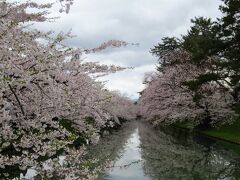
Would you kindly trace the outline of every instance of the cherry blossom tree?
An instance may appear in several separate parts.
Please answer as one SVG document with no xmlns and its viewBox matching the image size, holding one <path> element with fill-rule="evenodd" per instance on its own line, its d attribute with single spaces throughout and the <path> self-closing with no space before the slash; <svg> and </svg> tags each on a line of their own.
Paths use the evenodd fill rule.
<svg viewBox="0 0 240 180">
<path fill-rule="evenodd" d="M 62 13 L 63 12 L 69 13 L 71 5 L 73 5 L 74 0 L 59 0 L 59 2 L 61 6 L 60 10 L 58 10 Z"/>
<path fill-rule="evenodd" d="M 27 22 L 43 22 L 49 20 L 45 17 L 47 13 L 46 9 L 50 8 L 53 4 L 44 4 L 40 5 L 32 2 L 22 3 L 9 3 L 5 2 L 0 2 L 0 82 L 1 89 L 0 92 L 0 163 L 1 177 L 9 176 L 8 170 L 25 170 L 29 167 L 35 166 L 38 162 L 49 158 L 66 150 L 67 146 L 97 141 L 100 129 L 105 127 L 108 121 L 112 121 L 113 117 L 117 117 L 130 118 L 129 114 L 124 115 L 124 111 L 131 113 L 135 113 L 129 109 L 132 108 L 130 101 L 125 98 L 110 92 L 106 93 L 103 82 L 96 81 L 96 77 L 123 70 L 126 68 L 110 65 L 112 66 L 101 65 L 97 63 L 84 62 L 80 56 L 85 53 L 94 53 L 109 47 L 116 47 L 125 46 L 129 43 L 123 41 L 111 40 L 93 49 L 72 48 L 64 45 L 64 40 L 72 36 L 68 33 L 65 34 L 61 33 L 55 37 L 50 33 L 41 32 L 28 27 Z M 67 13 L 72 1 L 60 1 L 66 9 Z M 25 10 L 32 8 L 36 9 L 33 13 L 29 13 Z M 121 106 L 118 111 L 116 109 Z"/>
<path fill-rule="evenodd" d="M 104 108 L 109 112 L 115 116 L 112 118 L 132 119 L 135 119 L 136 117 L 137 112 L 137 108 L 129 98 L 122 95 L 121 94 L 121 93 L 115 91 L 112 91 L 108 92 L 110 96 L 109 101 L 106 103 Z"/>
<path fill-rule="evenodd" d="M 149 78 L 148 76 L 147 86 L 142 93 L 139 103 L 140 111 L 145 119 L 146 118 L 154 124 L 157 125 L 161 123 L 170 124 L 180 121 L 190 121 L 195 126 L 203 124 L 219 125 L 231 121 L 234 116 L 234 112 L 230 109 L 233 102 L 230 93 L 217 84 L 215 83 L 211 83 L 205 84 L 198 89 L 197 92 L 193 92 L 185 83 L 193 80 L 207 70 L 203 67 L 202 69 L 190 63 L 190 54 L 180 49 L 167 54 L 168 63 L 162 66 L 160 72 L 154 74 Z"/>
</svg>

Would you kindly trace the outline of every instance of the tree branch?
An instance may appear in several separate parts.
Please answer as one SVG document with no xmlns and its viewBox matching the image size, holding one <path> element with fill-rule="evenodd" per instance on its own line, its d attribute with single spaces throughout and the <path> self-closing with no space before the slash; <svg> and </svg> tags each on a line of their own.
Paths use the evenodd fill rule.
<svg viewBox="0 0 240 180">
<path fill-rule="evenodd" d="M 25 115 L 25 113 L 22 105 L 17 95 L 14 90 L 10 84 L 8 84 L 9 87 L 11 91 L 15 97 L 20 107 L 21 111 L 23 115 L 24 117 Z"/>
</svg>

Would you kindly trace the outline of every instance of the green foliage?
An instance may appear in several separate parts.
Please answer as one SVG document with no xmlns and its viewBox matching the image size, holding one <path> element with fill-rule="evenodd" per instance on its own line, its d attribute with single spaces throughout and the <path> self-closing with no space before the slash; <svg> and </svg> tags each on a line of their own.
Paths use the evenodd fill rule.
<svg viewBox="0 0 240 180">
<path fill-rule="evenodd" d="M 36 160 L 39 162 L 42 162 L 47 160 L 50 159 L 57 158 L 57 157 L 65 152 L 64 149 L 65 148 L 60 148 L 62 149 L 57 150 L 55 154 L 51 156 L 46 155 L 44 156 L 38 156 L 40 157 Z"/>
<path fill-rule="evenodd" d="M 83 134 L 79 134 L 78 138 L 75 140 L 74 141 L 72 145 L 69 146 L 72 147 L 78 148 L 82 146 L 84 144 L 86 144 L 86 139 L 87 139 L 86 135 L 82 133 Z"/>
<path fill-rule="evenodd" d="M 160 43 L 152 49 L 151 50 L 150 52 L 154 55 L 158 56 L 156 57 L 162 56 L 162 54 L 167 52 L 170 51 L 174 50 L 180 47 L 180 43 L 178 39 L 174 37 L 165 37 L 163 38 L 162 39 L 162 43 Z"/>
<path fill-rule="evenodd" d="M 89 124 L 94 125 L 95 121 L 96 120 L 92 117 L 86 117 L 85 120 L 86 123 Z"/>
<path fill-rule="evenodd" d="M 27 173 L 27 169 L 25 170 L 21 170 L 19 167 L 19 165 L 10 166 L 6 165 L 4 169 L 4 170 L 3 172 L 1 168 L 0 171 L 0 179 L 6 179 L 6 177 L 1 175 L 4 173 L 2 172 L 7 173 L 9 173 L 8 179 L 16 179 L 17 176 L 18 178 L 19 174 L 23 173 L 21 174 L 25 174 Z"/>
<path fill-rule="evenodd" d="M 182 84 L 186 86 L 191 90 L 193 91 L 197 91 L 201 86 L 202 85 L 208 82 L 215 81 L 217 81 L 219 77 L 217 74 L 213 73 L 208 73 L 206 74 L 202 74 L 198 76 L 195 80 L 187 81 L 183 82 Z"/>
<path fill-rule="evenodd" d="M 86 160 L 81 163 L 81 166 L 84 170 L 84 168 L 93 169 L 97 167 L 97 165 L 96 167 L 97 163 L 92 161 L 93 160 Z"/>
<path fill-rule="evenodd" d="M 190 21 L 194 24 L 193 25 L 190 29 L 187 34 L 182 37 L 183 38 L 182 45 L 183 49 L 184 49 L 191 53 L 193 63 L 200 65 L 201 65 L 205 64 L 208 57 L 216 54 L 217 50 L 217 46 L 219 43 L 219 41 L 216 36 L 216 29 L 215 25 L 212 21 L 211 19 L 207 18 L 200 17 L 198 18 L 193 19 Z"/>
<path fill-rule="evenodd" d="M 74 140 L 72 144 L 68 146 L 73 147 L 74 147 L 78 148 L 84 144 L 86 144 L 87 135 L 86 134 L 77 132 L 73 127 L 73 122 L 69 120 L 65 119 L 61 119 L 59 122 L 61 126 L 62 126 L 68 131 L 71 133 L 70 138 L 69 136 L 68 140 Z"/>
<path fill-rule="evenodd" d="M 197 92 L 196 92 L 193 97 L 193 101 L 196 103 L 198 103 L 204 96 L 201 94 Z"/>
<path fill-rule="evenodd" d="M 239 17 L 240 9 L 240 1 L 238 0 L 224 0 L 224 5 L 220 7 L 220 9 L 224 15 L 219 21 L 219 32 L 218 34 L 221 39 L 223 43 L 222 49 L 221 50 L 223 58 L 224 56 L 227 60 L 227 62 L 225 66 L 230 70 L 231 70 L 231 76 L 229 77 L 231 81 L 232 86 L 239 86 L 240 82 L 240 15 Z"/>
<path fill-rule="evenodd" d="M 1 154 L 11 156 L 15 155 L 13 156 L 20 156 L 22 153 L 22 151 L 17 151 L 14 147 L 12 143 L 10 143 L 10 145 L 5 148 L 1 151 Z"/>
<path fill-rule="evenodd" d="M 194 128 L 194 125 L 188 121 L 183 121 L 185 122 L 178 122 L 174 123 L 174 125 L 172 126 L 181 128 L 185 129 L 190 130 Z"/>
<path fill-rule="evenodd" d="M 236 103 L 233 107 L 234 110 L 239 114 L 240 114 L 240 103 Z"/>
<path fill-rule="evenodd" d="M 67 130 L 72 133 L 75 133 L 75 131 L 72 125 L 73 122 L 69 120 L 65 119 L 60 119 L 59 124 Z"/>
<path fill-rule="evenodd" d="M 218 128 L 213 128 L 202 132 L 204 133 L 204 134 L 218 138 L 222 139 L 236 143 L 240 144 L 240 119 L 237 119 L 234 123 L 230 124 L 227 124 L 222 126 Z"/>
<path fill-rule="evenodd" d="M 219 127 L 216 127 L 205 130 L 202 130 L 194 129 L 194 132 L 196 132 L 209 136 L 227 141 L 235 143 L 240 144 L 240 118 L 237 118 L 234 122 L 230 124 L 226 124 Z M 193 130 L 194 126 L 193 124 L 187 121 L 183 121 L 185 122 L 178 122 L 173 125 L 174 127 L 183 128 L 187 130 Z"/>
<path fill-rule="evenodd" d="M 169 52 L 174 51 L 180 48 L 180 40 L 174 37 L 166 37 L 162 38 L 162 43 L 159 43 L 158 45 L 151 49 L 151 51 L 150 51 L 153 55 L 158 57 L 159 64 L 158 68 L 160 72 L 161 69 L 161 66 L 164 66 L 169 65 L 168 59 L 166 58 Z"/>
</svg>

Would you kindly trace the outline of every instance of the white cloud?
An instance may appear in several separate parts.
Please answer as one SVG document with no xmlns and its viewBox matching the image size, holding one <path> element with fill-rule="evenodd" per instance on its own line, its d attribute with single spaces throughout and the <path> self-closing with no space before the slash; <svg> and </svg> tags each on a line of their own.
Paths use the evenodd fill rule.
<svg viewBox="0 0 240 180">
<path fill-rule="evenodd" d="M 219 16 L 218 5 L 222 2 L 219 0 L 75 0 L 74 4 L 71 9 L 70 13 L 66 15 L 58 13 L 59 5 L 53 8 L 53 16 L 63 16 L 54 23 L 41 23 L 36 26 L 43 30 L 67 31 L 71 28 L 73 33 L 78 37 L 67 41 L 68 45 L 83 47 L 94 47 L 103 42 L 112 39 L 124 40 L 130 42 L 136 42 L 140 43 L 140 47 L 129 47 L 111 51 L 107 51 L 89 56 L 89 58 L 102 63 L 136 67 L 134 70 L 121 72 L 107 77 L 110 81 L 107 85 L 110 89 L 119 90 L 134 98 L 138 96 L 136 92 L 140 91 L 144 87 L 141 83 L 145 72 L 155 70 L 154 65 L 158 61 L 149 54 L 149 50 L 160 41 L 163 36 L 178 36 L 186 32 L 190 25 L 190 19 L 196 16 L 203 16 L 215 18 Z M 37 0 L 42 3 L 43 0 Z M 45 0 L 45 2 L 50 2 Z"/>
<path fill-rule="evenodd" d="M 156 65 L 152 64 L 150 65 L 145 65 L 135 68 L 132 70 L 127 70 L 101 78 L 101 80 L 108 80 L 106 87 L 111 90 L 118 90 L 124 94 L 128 95 L 129 97 L 133 99 L 137 99 L 138 97 L 138 92 L 143 91 L 141 90 L 145 87 L 144 86 L 142 83 L 144 75 L 146 72 L 150 72 L 154 70 L 155 66 Z"/>
</svg>

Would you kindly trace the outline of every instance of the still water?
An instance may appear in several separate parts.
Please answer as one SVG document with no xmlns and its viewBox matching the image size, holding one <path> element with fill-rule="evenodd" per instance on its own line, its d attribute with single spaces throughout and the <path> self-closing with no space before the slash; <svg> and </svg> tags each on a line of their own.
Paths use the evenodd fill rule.
<svg viewBox="0 0 240 180">
<path fill-rule="evenodd" d="M 155 129 L 143 122 L 136 121 L 125 124 L 121 130 L 114 132 L 112 136 L 108 136 L 102 139 L 99 145 L 91 147 L 89 157 L 100 159 L 100 163 L 107 160 L 111 162 L 109 166 L 104 173 L 101 174 L 98 179 L 115 180 L 145 180 L 149 179 L 178 180 L 206 180 L 210 179 L 217 180 L 240 180 L 240 148 L 239 146 L 211 139 L 205 137 L 195 136 L 181 130 L 175 129 Z"/>
</svg>

